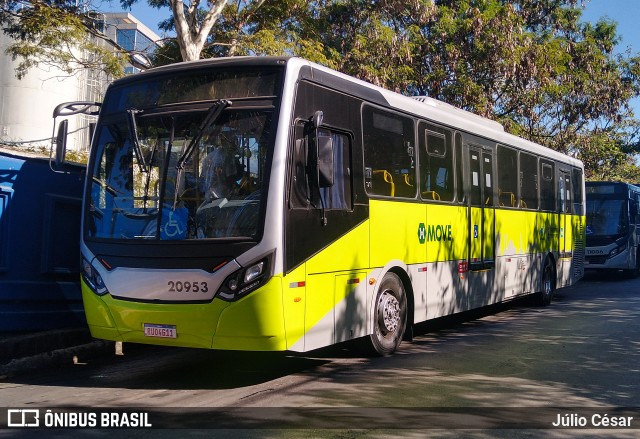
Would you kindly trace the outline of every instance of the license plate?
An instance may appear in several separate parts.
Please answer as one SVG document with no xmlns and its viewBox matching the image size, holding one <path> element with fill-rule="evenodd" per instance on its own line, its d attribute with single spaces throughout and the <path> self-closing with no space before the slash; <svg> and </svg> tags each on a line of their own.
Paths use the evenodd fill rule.
<svg viewBox="0 0 640 439">
<path fill-rule="evenodd" d="M 177 331 L 175 325 L 168 325 L 150 324 L 144 323 L 144 334 L 146 337 L 167 338 L 177 338 Z"/>
</svg>

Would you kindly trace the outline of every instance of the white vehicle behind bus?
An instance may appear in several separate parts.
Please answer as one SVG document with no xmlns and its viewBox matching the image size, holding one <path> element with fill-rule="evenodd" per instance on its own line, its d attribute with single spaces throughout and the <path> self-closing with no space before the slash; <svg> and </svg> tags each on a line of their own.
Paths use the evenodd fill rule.
<svg viewBox="0 0 640 439">
<path fill-rule="evenodd" d="M 638 214 L 638 207 L 640 203 L 640 187 L 625 183 L 617 182 L 586 182 L 586 200 L 587 212 L 585 268 L 589 270 L 622 270 L 630 276 L 635 277 L 640 271 L 640 259 L 638 255 L 638 244 L 640 228 L 640 218 Z"/>
</svg>

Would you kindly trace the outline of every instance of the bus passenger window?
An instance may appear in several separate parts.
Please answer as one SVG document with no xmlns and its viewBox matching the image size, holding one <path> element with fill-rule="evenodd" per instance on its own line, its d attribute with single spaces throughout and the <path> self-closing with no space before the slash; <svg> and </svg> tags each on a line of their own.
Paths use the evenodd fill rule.
<svg viewBox="0 0 640 439">
<path fill-rule="evenodd" d="M 502 207 L 519 207 L 517 193 L 518 188 L 517 181 L 517 150 L 500 145 L 498 145 L 497 152 L 498 168 L 498 205 Z"/>
<path fill-rule="evenodd" d="M 540 206 L 541 210 L 554 211 L 556 210 L 556 199 L 554 166 L 552 162 L 545 161 L 541 160 L 540 167 L 541 165 L 540 195 Z"/>
<path fill-rule="evenodd" d="M 521 206 L 519 207 L 537 210 L 538 208 L 538 183 L 537 158 L 533 155 L 521 152 L 519 159 L 520 167 L 519 169 Z"/>
<path fill-rule="evenodd" d="M 453 158 L 451 139 L 451 134 L 449 131 L 439 127 L 428 125 L 424 131 L 420 130 L 424 136 L 424 140 L 421 134 L 420 161 L 420 177 L 421 185 L 420 190 L 423 199 L 435 199 L 443 201 L 453 201 L 455 192 L 454 187 Z"/>
<path fill-rule="evenodd" d="M 583 200 L 583 194 L 582 189 L 584 184 L 582 170 L 574 167 L 573 172 L 572 180 L 573 184 L 572 188 L 573 192 L 573 201 L 574 205 L 573 212 L 579 215 L 584 215 Z"/>
<path fill-rule="evenodd" d="M 415 198 L 417 187 L 415 183 L 415 154 L 413 121 L 406 117 L 369 106 L 365 106 L 362 111 L 365 170 L 365 184 L 367 193 L 374 195 L 409 198 Z"/>
</svg>

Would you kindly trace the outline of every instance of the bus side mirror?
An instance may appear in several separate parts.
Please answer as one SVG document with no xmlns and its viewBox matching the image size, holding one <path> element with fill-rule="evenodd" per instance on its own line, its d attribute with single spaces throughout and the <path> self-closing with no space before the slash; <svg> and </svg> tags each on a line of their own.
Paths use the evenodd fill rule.
<svg viewBox="0 0 640 439">
<path fill-rule="evenodd" d="M 58 167 L 65 161 L 66 153 L 66 148 L 68 132 L 68 120 L 64 119 L 59 124 L 55 142 L 56 144 L 56 153 L 55 162 Z"/>
<path fill-rule="evenodd" d="M 318 189 L 323 188 L 330 187 L 334 185 L 333 143 L 330 136 L 319 136 L 319 129 L 323 121 L 323 112 L 318 110 L 313 115 L 309 120 L 311 127 L 309 135 L 310 140 L 309 159 L 309 174 L 312 179 L 311 183 L 317 185 Z"/>
<path fill-rule="evenodd" d="M 317 110 L 310 119 L 313 129 L 317 130 L 322 124 L 323 120 L 323 112 L 319 110 Z"/>
</svg>

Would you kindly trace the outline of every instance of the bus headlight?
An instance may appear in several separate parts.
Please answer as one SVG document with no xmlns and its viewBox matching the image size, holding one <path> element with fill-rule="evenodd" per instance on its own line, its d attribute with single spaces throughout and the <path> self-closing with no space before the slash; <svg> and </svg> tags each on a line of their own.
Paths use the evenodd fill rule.
<svg viewBox="0 0 640 439">
<path fill-rule="evenodd" d="M 84 280 L 91 289 L 98 295 L 103 295 L 109 292 L 106 287 L 102 278 L 98 272 L 88 260 L 83 257 L 82 260 L 82 276 Z"/>
<path fill-rule="evenodd" d="M 266 262 L 262 261 L 253 265 L 246 270 L 244 276 L 244 282 L 249 283 L 258 278 L 262 275 L 265 263 Z"/>
<path fill-rule="evenodd" d="M 609 258 L 612 258 L 622 252 L 626 249 L 626 243 L 625 243 L 611 250 L 609 254 Z"/>
<path fill-rule="evenodd" d="M 268 257 L 250 265 L 246 268 L 242 268 L 226 278 L 216 295 L 218 297 L 226 301 L 235 301 L 248 294 L 256 289 L 267 281 L 269 276 L 267 275 L 268 267 Z"/>
</svg>

